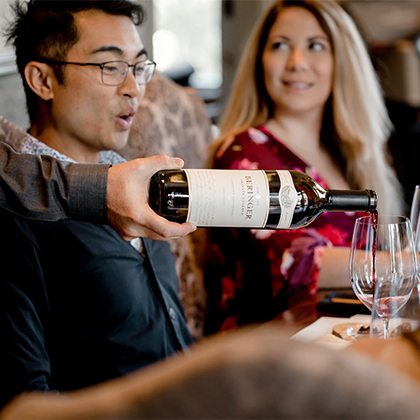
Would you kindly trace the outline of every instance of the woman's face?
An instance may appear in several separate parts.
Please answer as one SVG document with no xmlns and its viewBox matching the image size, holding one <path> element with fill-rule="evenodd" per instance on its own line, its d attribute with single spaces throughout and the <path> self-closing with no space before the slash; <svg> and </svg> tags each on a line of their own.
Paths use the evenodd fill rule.
<svg viewBox="0 0 420 420">
<path fill-rule="evenodd" d="M 309 112 L 323 112 L 324 106 L 331 93 L 334 67 L 334 62 L 330 40 L 313 14 L 302 7 L 293 6 L 284 9 L 279 15 L 271 29 L 263 52 L 262 61 L 266 89 L 274 104 L 275 114 L 284 113 L 296 115 Z"/>
</svg>

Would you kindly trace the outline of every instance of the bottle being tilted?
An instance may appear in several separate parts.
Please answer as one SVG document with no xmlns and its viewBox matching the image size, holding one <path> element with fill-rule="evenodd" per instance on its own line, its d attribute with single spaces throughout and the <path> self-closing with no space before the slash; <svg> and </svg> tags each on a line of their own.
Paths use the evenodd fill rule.
<svg viewBox="0 0 420 420">
<path fill-rule="evenodd" d="M 328 211 L 371 212 L 377 209 L 377 196 L 373 190 L 339 190 L 325 189 L 309 176 L 298 171 L 277 170 L 211 170 L 191 169 L 189 170 L 161 170 L 152 177 L 149 192 L 149 204 L 156 213 L 171 221 L 180 222 L 190 222 L 199 227 L 231 227 L 271 229 L 293 229 L 307 226 L 323 213 Z"/>
</svg>

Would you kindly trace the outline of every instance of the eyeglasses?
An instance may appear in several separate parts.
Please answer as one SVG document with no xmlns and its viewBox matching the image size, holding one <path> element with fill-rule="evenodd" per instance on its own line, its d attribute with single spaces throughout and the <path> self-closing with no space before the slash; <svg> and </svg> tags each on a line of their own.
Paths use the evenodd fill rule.
<svg viewBox="0 0 420 420">
<path fill-rule="evenodd" d="M 48 64 L 68 65 L 89 66 L 95 66 L 101 68 L 102 81 L 104 85 L 115 86 L 121 85 L 125 82 L 129 68 L 133 68 L 133 74 L 137 83 L 141 86 L 150 82 L 155 71 L 156 63 L 151 60 L 142 61 L 131 65 L 123 61 L 112 61 L 101 63 L 86 63 L 72 62 L 58 61 L 46 59 L 42 61 Z"/>
</svg>

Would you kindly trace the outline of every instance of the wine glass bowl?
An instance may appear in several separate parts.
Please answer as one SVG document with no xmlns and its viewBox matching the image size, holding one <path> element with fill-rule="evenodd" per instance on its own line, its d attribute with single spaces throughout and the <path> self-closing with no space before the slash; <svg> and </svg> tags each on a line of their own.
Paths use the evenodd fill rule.
<svg viewBox="0 0 420 420">
<path fill-rule="evenodd" d="M 373 314 L 381 319 L 383 324 L 383 335 L 386 339 L 389 334 L 389 321 L 406 303 L 409 299 L 414 286 L 416 273 L 416 260 L 413 237 L 410 220 L 401 216 L 387 216 L 379 217 L 376 224 L 371 216 L 356 219 L 352 242 L 349 268 L 352 287 L 356 295 L 363 304 L 371 310 Z"/>
<path fill-rule="evenodd" d="M 412 277 L 400 279 L 378 279 L 375 294 L 375 309 L 380 318 L 389 319 L 403 307 L 410 297 L 412 290 Z"/>
<path fill-rule="evenodd" d="M 371 217 L 364 217 L 356 220 L 352 240 L 350 258 L 350 264 L 349 268 L 351 284 L 354 292 L 358 298 L 368 309 L 372 310 L 373 301 L 374 281 L 373 249 L 375 248 L 374 241 L 374 232 Z"/>
<path fill-rule="evenodd" d="M 420 216 L 420 185 L 416 185 L 414 192 L 410 210 L 410 219 L 412 227 L 412 231 L 414 236 L 415 250 L 417 254 L 417 263 L 420 264 L 419 258 L 420 250 L 420 226 L 419 222 Z M 420 269 L 419 266 L 417 271 L 419 276 Z"/>
<path fill-rule="evenodd" d="M 414 233 L 416 246 L 417 248 L 417 233 L 418 223 L 420 215 L 420 185 L 416 185 L 414 193 L 410 210 L 410 219 L 412 227 L 413 235 Z"/>
</svg>

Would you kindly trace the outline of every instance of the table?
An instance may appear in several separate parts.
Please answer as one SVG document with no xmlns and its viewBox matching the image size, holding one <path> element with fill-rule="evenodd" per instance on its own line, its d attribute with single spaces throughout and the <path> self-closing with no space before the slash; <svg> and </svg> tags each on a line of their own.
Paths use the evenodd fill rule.
<svg viewBox="0 0 420 420">
<path fill-rule="evenodd" d="M 274 318 L 271 322 L 275 322 L 280 326 L 287 330 L 289 335 L 291 336 L 324 316 L 331 317 L 341 317 L 339 318 L 347 317 L 341 313 L 322 313 L 317 310 L 317 305 L 331 290 L 327 289 L 321 290 L 316 294 L 311 294 L 307 291 L 304 291 L 294 296 L 292 300 L 289 303 L 289 308 L 281 314 Z M 343 289 L 341 290 L 351 291 L 351 289 Z"/>
</svg>

